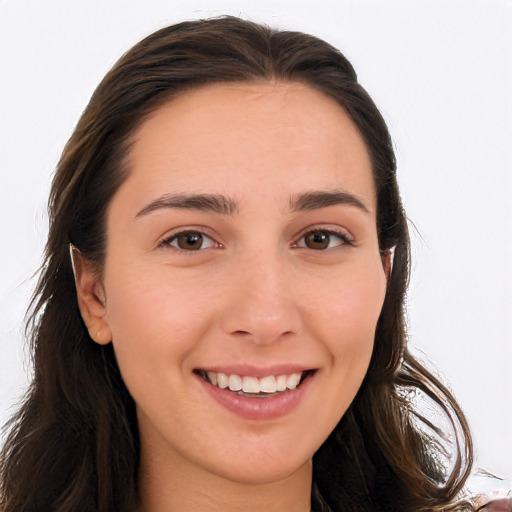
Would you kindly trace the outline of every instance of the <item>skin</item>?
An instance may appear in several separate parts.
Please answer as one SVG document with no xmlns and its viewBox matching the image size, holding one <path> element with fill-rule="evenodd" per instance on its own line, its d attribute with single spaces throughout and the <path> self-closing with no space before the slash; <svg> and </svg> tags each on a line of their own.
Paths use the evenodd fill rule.
<svg viewBox="0 0 512 512">
<path fill-rule="evenodd" d="M 348 408 L 364 378 L 371 356 L 376 324 L 384 301 L 389 263 L 379 252 L 376 228 L 376 201 L 369 156 L 359 132 L 343 110 L 331 99 L 303 84 L 302 83 L 219 84 L 190 91 L 156 110 L 138 129 L 128 158 L 130 174 L 112 199 L 108 212 L 106 261 L 100 276 L 88 263 L 75 255 L 75 270 L 80 308 L 92 338 L 99 344 L 113 343 L 123 377 L 136 403 L 141 440 L 140 491 L 142 506 L 146 512 L 235 510 L 300 512 L 310 510 L 311 458 Z M 278 364 L 297 364 L 316 370 L 300 402 L 288 413 L 269 420 L 247 420 L 211 399 L 194 370 L 220 367 L 247 362 L 259 369 Z M 228 214 L 192 208 L 147 207 L 166 194 L 220 194 L 230 200 L 234 210 Z M 297 195 L 318 192 L 343 191 L 356 201 L 309 209 L 290 207 Z M 176 232 L 186 230 L 205 233 L 200 250 L 180 249 Z M 311 246 L 306 236 L 313 228 L 325 236 L 326 247 Z"/>
</svg>

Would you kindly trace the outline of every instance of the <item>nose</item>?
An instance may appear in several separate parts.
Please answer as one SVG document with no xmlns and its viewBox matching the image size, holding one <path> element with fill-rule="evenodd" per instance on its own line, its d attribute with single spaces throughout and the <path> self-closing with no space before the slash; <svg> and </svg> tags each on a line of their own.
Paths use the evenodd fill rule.
<svg viewBox="0 0 512 512">
<path fill-rule="evenodd" d="M 300 300 L 293 282 L 293 277 L 282 258 L 277 257 L 271 258 L 255 257 L 238 265 L 231 275 L 231 284 L 228 291 L 229 299 L 225 302 L 221 316 L 221 327 L 223 331 L 232 336 L 242 339 L 247 339 L 258 345 L 269 345 L 284 337 L 300 333 L 302 325 L 302 320 L 299 306 Z"/>
</svg>

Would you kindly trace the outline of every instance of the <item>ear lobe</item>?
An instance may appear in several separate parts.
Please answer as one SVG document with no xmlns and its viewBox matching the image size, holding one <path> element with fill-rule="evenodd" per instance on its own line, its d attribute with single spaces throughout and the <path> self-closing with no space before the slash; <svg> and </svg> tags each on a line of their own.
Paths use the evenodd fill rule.
<svg viewBox="0 0 512 512">
<path fill-rule="evenodd" d="M 112 336 L 106 317 L 106 300 L 104 288 L 99 275 L 92 262 L 85 258 L 76 247 L 70 244 L 70 256 L 74 275 L 77 294 L 77 299 L 80 312 L 91 338 L 98 344 L 105 345 L 111 342 Z"/>
</svg>

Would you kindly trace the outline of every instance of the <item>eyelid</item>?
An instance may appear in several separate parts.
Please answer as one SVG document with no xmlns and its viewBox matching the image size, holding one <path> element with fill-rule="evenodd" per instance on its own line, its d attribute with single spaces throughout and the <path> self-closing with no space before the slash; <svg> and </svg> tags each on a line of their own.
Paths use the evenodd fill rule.
<svg viewBox="0 0 512 512">
<path fill-rule="evenodd" d="M 328 225 L 322 224 L 315 224 L 308 227 L 300 231 L 296 237 L 294 237 L 294 242 L 292 243 L 292 247 L 297 248 L 308 248 L 298 245 L 299 241 L 303 239 L 307 235 L 313 232 L 323 232 L 330 235 L 334 235 L 342 239 L 344 243 L 340 246 L 346 245 L 351 246 L 355 245 L 355 239 L 350 233 L 347 229 L 339 226 Z"/>
<path fill-rule="evenodd" d="M 203 226 L 180 226 L 169 231 L 157 240 L 157 248 L 163 248 L 170 247 L 181 253 L 188 253 L 199 252 L 211 248 L 222 248 L 223 244 L 219 242 L 215 236 L 211 234 L 210 230 Z M 182 249 L 171 244 L 179 235 L 185 234 L 196 233 L 212 241 L 212 245 L 208 247 L 197 249 L 199 250 L 192 250 Z"/>
</svg>

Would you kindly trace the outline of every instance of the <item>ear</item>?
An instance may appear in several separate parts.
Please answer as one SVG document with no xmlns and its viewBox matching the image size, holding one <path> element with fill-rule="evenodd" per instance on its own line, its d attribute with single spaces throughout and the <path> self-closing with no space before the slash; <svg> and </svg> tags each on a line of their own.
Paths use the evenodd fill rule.
<svg viewBox="0 0 512 512">
<path fill-rule="evenodd" d="M 386 277 L 386 281 L 389 283 L 392 271 L 394 254 L 394 247 L 392 248 L 381 251 L 381 258 L 383 267 Z"/>
<path fill-rule="evenodd" d="M 78 304 L 81 314 L 90 336 L 95 342 L 101 345 L 105 345 L 111 342 L 112 336 L 106 317 L 106 300 L 104 288 L 98 273 L 92 262 L 84 257 L 80 251 L 70 244 L 70 254 L 76 287 Z"/>
</svg>

